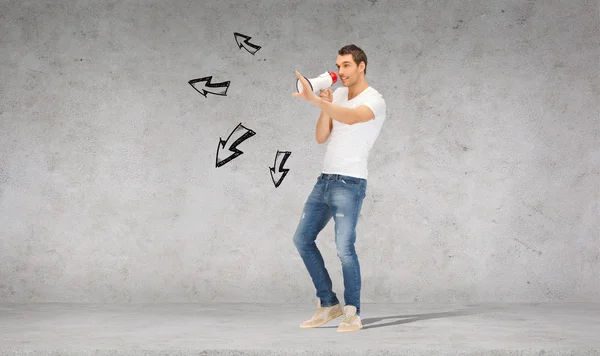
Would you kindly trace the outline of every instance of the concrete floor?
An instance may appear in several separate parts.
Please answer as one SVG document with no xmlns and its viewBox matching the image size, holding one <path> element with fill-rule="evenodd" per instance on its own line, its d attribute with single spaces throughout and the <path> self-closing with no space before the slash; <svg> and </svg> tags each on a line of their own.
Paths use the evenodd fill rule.
<svg viewBox="0 0 600 356">
<path fill-rule="evenodd" d="M 164 355 L 444 355 L 600 355 L 600 304 L 495 304 L 473 305 L 376 304 L 363 304 L 362 313 L 364 328 L 356 333 L 337 333 L 336 329 L 341 317 L 318 329 L 300 329 L 299 324 L 312 315 L 315 307 L 309 304 L 296 305 L 286 304 L 269 305 L 259 304 L 0 304 L 0 355 Z"/>
</svg>

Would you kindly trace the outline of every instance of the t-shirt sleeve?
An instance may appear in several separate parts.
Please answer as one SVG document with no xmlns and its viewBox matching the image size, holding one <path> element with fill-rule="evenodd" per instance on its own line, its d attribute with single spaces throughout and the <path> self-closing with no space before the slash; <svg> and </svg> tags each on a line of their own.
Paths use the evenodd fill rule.
<svg viewBox="0 0 600 356">
<path fill-rule="evenodd" d="M 364 101 L 362 105 L 368 106 L 373 112 L 375 116 L 374 119 L 383 118 L 385 117 L 386 109 L 386 104 L 384 98 L 379 94 L 375 94 L 370 96 Z"/>
</svg>

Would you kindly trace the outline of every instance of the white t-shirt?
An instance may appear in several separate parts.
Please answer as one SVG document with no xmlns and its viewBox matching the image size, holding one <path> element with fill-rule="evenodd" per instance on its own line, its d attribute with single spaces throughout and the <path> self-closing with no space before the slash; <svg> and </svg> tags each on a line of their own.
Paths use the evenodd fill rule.
<svg viewBox="0 0 600 356">
<path fill-rule="evenodd" d="M 332 119 L 333 125 L 324 159 L 322 173 L 338 174 L 367 179 L 368 175 L 367 163 L 370 151 L 380 131 L 386 116 L 386 104 L 381 94 L 376 90 L 369 86 L 359 94 L 351 100 L 348 100 L 348 87 L 337 88 L 333 93 L 333 103 L 344 107 L 355 108 L 361 105 L 369 106 L 375 115 L 374 119 L 351 125 Z"/>
</svg>

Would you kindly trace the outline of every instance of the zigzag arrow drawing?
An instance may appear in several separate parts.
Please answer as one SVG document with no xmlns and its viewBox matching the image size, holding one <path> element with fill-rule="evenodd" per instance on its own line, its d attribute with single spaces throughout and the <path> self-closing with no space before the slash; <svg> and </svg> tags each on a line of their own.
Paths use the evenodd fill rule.
<svg viewBox="0 0 600 356">
<path fill-rule="evenodd" d="M 288 151 L 280 151 L 278 150 L 276 154 L 275 159 L 274 167 L 270 167 L 271 177 L 276 188 L 280 185 L 290 169 L 283 168 L 288 158 L 292 153 Z M 277 164 L 279 158 L 280 160 L 279 167 Z M 278 173 L 282 173 L 279 177 Z M 278 167 L 276 173 L 276 167 Z"/>
<path fill-rule="evenodd" d="M 249 138 L 257 134 L 253 131 L 245 127 L 240 123 L 231 133 L 225 141 L 220 138 L 217 150 L 216 157 L 216 168 L 220 167 L 224 165 L 230 161 L 243 154 L 243 152 L 238 149 L 237 150 L 237 146 Z M 229 152 L 234 152 L 225 158 L 220 158 L 221 147 L 224 151 L 227 148 Z"/>
<path fill-rule="evenodd" d="M 262 47 L 248 42 L 251 38 L 251 37 L 235 32 L 234 33 L 234 37 L 236 41 L 239 48 L 241 49 L 242 47 L 247 50 L 247 51 L 253 55 Z M 240 37 L 245 39 L 244 40 L 243 42 L 240 42 Z M 247 47 L 251 47 L 253 49 L 251 49 Z"/>
<path fill-rule="evenodd" d="M 226 82 L 212 84 L 211 82 L 212 76 L 202 77 L 204 78 L 193 79 L 188 82 L 192 87 L 202 95 L 206 97 L 208 93 L 216 95 L 226 96 L 227 90 L 230 84 L 230 81 L 224 81 Z M 198 83 L 205 81 L 204 87 L 199 90 L 194 84 Z M 204 88 L 225 88 L 217 91 L 209 91 Z"/>
</svg>

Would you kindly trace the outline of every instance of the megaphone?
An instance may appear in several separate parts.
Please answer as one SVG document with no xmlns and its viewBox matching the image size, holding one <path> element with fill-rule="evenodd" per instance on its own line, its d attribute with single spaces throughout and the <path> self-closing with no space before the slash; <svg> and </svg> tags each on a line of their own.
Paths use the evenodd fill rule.
<svg viewBox="0 0 600 356">
<path fill-rule="evenodd" d="M 304 77 L 308 82 L 316 96 L 320 90 L 326 89 L 333 85 L 333 84 L 337 82 L 337 75 L 333 72 L 327 71 L 315 78 L 308 78 Z M 296 88 L 298 93 L 301 93 L 303 90 L 303 86 L 301 81 L 297 77 Z"/>
</svg>

